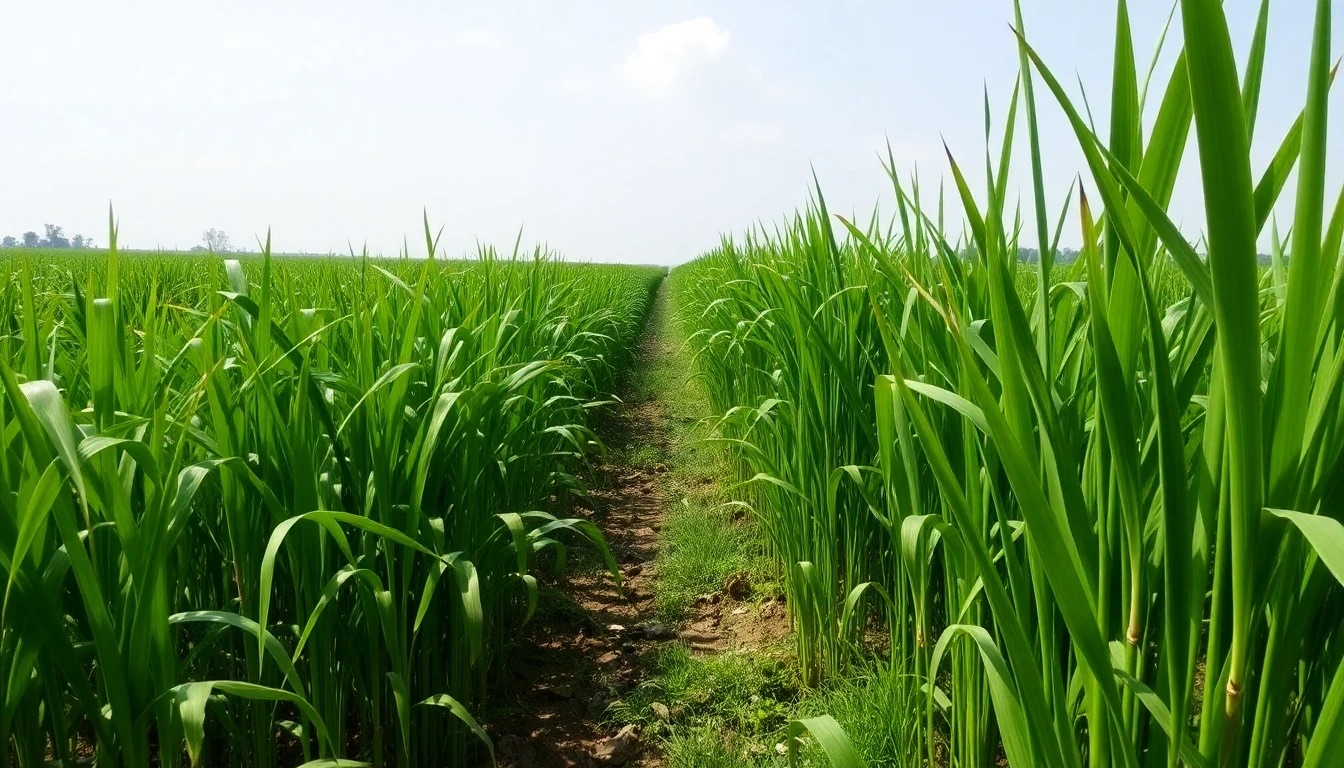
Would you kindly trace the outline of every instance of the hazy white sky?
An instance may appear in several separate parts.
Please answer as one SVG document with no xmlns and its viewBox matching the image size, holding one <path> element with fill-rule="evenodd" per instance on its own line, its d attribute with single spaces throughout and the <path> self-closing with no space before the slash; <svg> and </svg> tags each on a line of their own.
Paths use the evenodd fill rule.
<svg viewBox="0 0 1344 768">
<path fill-rule="evenodd" d="M 222 228 L 241 246 L 271 227 L 278 250 L 322 252 L 367 244 L 373 252 L 395 253 L 408 235 L 413 253 L 423 253 L 420 214 L 425 207 L 451 255 L 470 250 L 477 239 L 509 246 L 522 226 L 524 242 L 544 241 L 571 259 L 678 263 L 714 246 L 719 235 L 779 217 L 806 202 L 813 166 L 833 210 L 867 212 L 893 198 L 876 155 L 889 138 L 902 169 L 918 167 L 930 188 L 946 166 L 939 141 L 944 138 L 974 177 L 983 153 L 983 95 L 986 88 L 1001 121 L 1017 71 L 1011 0 L 544 2 L 350 1 L 108 2 L 0 0 L 0 159 L 0 234 L 20 234 L 51 221 L 105 243 L 107 201 L 115 203 L 125 246 L 188 248 L 210 227 Z M 1024 0 L 1029 37 L 1059 75 L 1085 84 L 1098 125 L 1106 122 L 1114 9 L 1112 0 Z M 1257 148 L 1258 172 L 1302 107 L 1313 1 L 1276 0 L 1273 9 Z M 1041 88 L 1044 141 L 1052 211 L 1082 164 L 1062 114 Z M 1130 0 L 1141 68 L 1146 66 L 1171 5 L 1168 0 Z M 1173 202 L 1174 218 L 1197 235 L 1204 214 L 1190 166 Z M 1330 202 L 1344 180 L 1344 106 L 1333 98 Z M 1226 0 L 1239 54 L 1247 49 L 1258 1 Z M 1029 173 L 1024 149 L 1012 180 L 1029 217 Z M 1344 11 L 1336 11 L 1336 56 L 1344 39 Z"/>
</svg>

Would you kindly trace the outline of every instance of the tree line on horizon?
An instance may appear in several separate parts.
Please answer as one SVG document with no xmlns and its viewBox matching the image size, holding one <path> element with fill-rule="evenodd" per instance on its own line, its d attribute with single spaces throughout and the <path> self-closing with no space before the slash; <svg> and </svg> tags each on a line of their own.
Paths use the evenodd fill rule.
<svg viewBox="0 0 1344 768">
<path fill-rule="evenodd" d="M 77 233 L 72 237 L 67 237 L 64 232 L 64 227 L 52 224 L 44 224 L 45 238 L 34 231 L 24 232 L 21 237 L 7 236 L 0 238 L 0 247 L 9 248 L 17 247 L 38 248 L 63 248 L 86 249 L 96 247 L 93 239 Z"/>
<path fill-rule="evenodd" d="M 96 247 L 93 239 L 80 234 L 68 238 L 64 233 L 64 227 L 52 224 L 45 224 L 45 238 L 34 231 L 24 232 L 21 237 L 7 236 L 0 238 L 0 248 L 52 248 L 91 249 Z M 202 233 L 202 244 L 195 245 L 189 250 L 198 251 L 230 252 L 234 249 L 227 234 L 222 230 L 211 228 Z"/>
</svg>

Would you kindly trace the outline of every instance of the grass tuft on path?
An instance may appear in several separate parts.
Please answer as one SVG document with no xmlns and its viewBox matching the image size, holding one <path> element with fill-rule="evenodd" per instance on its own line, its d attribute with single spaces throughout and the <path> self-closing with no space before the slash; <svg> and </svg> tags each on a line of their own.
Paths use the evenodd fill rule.
<svg viewBox="0 0 1344 768">
<path fill-rule="evenodd" d="M 721 450 L 704 440 L 713 435 L 707 401 L 692 370 L 692 362 L 674 313 L 670 291 L 665 289 L 657 296 L 650 320 L 652 335 L 659 347 L 644 366 L 634 373 L 632 396 L 639 406 L 655 410 L 663 427 L 658 433 L 631 440 L 622 458 L 633 467 L 659 472 L 670 508 L 660 535 L 655 603 L 662 621 L 680 621 L 698 596 L 721 591 L 730 577 L 744 572 L 759 595 L 768 597 L 779 592 L 771 563 L 765 552 L 765 539 L 750 520 L 729 503 L 733 500 L 724 484 L 732 473 Z"/>
</svg>

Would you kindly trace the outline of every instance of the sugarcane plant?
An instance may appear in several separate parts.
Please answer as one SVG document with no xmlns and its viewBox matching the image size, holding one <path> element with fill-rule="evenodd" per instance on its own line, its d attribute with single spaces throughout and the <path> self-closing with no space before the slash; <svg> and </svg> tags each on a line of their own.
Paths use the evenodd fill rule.
<svg viewBox="0 0 1344 768">
<path fill-rule="evenodd" d="M 889 633 L 891 672 L 917 680 L 926 706 L 916 745 L 893 760 L 906 765 L 1134 766 L 1332 764 L 1344 739 L 1341 586 L 1344 581 L 1344 459 L 1339 404 L 1344 391 L 1343 192 L 1326 190 L 1328 95 L 1333 80 L 1330 0 L 1316 1 L 1305 104 L 1265 169 L 1251 163 L 1271 7 L 1262 1 L 1243 72 L 1238 71 L 1223 9 L 1218 0 L 1181 0 L 1172 21 L 1183 46 L 1163 87 L 1154 62 L 1141 79 L 1125 1 L 1118 0 L 1109 125 L 1100 130 L 1035 50 L 1015 6 L 1021 72 L 997 134 L 986 97 L 984 192 L 978 196 L 954 150 L 948 149 L 948 183 L 932 201 L 886 157 L 896 203 L 892 224 L 829 216 L 822 196 L 785 228 L 733 240 L 674 275 L 701 372 L 724 418 L 722 433 L 748 485 L 743 488 L 779 556 L 806 680 L 842 669 L 873 605 Z M 1049 114 L 1066 121 L 1084 154 L 1086 172 L 1049 216 L 1038 126 Z M 1191 139 L 1198 157 L 1206 217 L 1194 244 L 1166 212 Z M 1025 122 L 1034 217 L 1025 225 L 1006 194 L 1019 130 Z M 1059 242 L 1068 230 L 1082 243 L 1076 262 L 1059 262 Z M 1286 243 L 1272 222 L 1280 202 L 1293 217 Z M 1024 229 L 1040 243 L 1035 264 L 1021 259 Z M 955 231 L 944 220 L 949 193 L 965 214 Z M 1270 240 L 1273 268 L 1260 268 L 1257 244 Z"/>
<path fill-rule="evenodd" d="M 474 753 L 488 759 L 489 739 L 473 716 L 508 648 L 505 640 L 536 608 L 538 559 L 581 542 L 611 556 L 593 523 L 561 514 L 584 492 L 576 473 L 601 448 L 587 415 L 606 398 L 648 311 L 659 270 L 566 264 L 541 251 L 500 256 L 486 247 L 471 261 L 445 262 L 428 226 L 425 258 L 273 259 L 268 236 L 258 258 L 242 259 L 120 253 L 114 224 L 103 255 L 26 254 L 0 265 L 6 279 L 0 297 L 0 576 L 5 582 L 0 638 L 0 764 L 34 766 L 92 756 L 99 765 L 459 765 Z"/>
</svg>

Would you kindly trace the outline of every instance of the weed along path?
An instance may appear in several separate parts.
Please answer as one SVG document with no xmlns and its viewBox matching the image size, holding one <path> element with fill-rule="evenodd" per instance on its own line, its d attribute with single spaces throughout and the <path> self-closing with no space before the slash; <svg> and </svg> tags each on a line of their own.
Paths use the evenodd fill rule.
<svg viewBox="0 0 1344 768">
<path fill-rule="evenodd" d="M 699 722 L 706 707 L 747 705 L 755 689 L 736 685 L 733 659 L 749 659 L 750 674 L 760 679 L 760 664 L 786 669 L 780 640 L 787 632 L 787 619 L 771 579 L 760 536 L 726 502 L 728 468 L 717 449 L 700 440 L 706 436 L 708 409 L 692 377 L 665 281 L 657 296 L 633 371 L 599 429 L 609 452 L 595 467 L 584 514 L 601 528 L 622 573 L 623 585 L 615 585 L 600 558 L 578 546 L 571 548 L 567 576 L 539 572 L 541 598 L 536 616 L 509 650 L 508 672 L 488 722 L 502 768 L 561 768 L 618 765 L 649 767 L 674 764 L 663 751 L 675 743 L 679 725 Z M 683 688 L 668 684 L 667 675 L 703 676 L 701 667 L 724 663 L 728 671 Z M 707 703 L 718 684 L 727 684 L 725 699 Z M 787 682 L 775 690 L 792 690 Z"/>
</svg>

